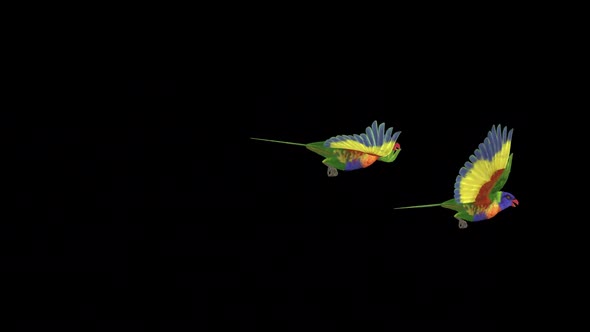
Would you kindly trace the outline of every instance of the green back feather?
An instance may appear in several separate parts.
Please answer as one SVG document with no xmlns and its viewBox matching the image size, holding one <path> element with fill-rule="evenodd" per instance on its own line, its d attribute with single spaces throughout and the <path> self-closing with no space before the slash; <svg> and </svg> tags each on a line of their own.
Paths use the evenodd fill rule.
<svg viewBox="0 0 590 332">
<path fill-rule="evenodd" d="M 308 149 L 326 158 L 333 157 L 334 157 L 334 148 L 325 147 L 323 142 L 324 141 L 320 142 L 309 143 L 305 145 Z"/>
</svg>

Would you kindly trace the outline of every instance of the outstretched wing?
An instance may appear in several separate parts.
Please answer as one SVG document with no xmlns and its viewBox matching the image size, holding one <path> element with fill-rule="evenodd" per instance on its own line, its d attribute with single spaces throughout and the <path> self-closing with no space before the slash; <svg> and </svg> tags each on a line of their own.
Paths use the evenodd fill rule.
<svg viewBox="0 0 590 332">
<path fill-rule="evenodd" d="M 506 126 L 502 129 L 499 124 L 497 127 L 493 126 L 483 143 L 479 144 L 478 148 L 465 164 L 460 170 L 455 182 L 454 197 L 458 203 L 473 203 L 479 206 L 488 206 L 491 202 L 489 194 L 500 190 L 506 181 L 509 173 L 512 157 L 510 151 L 513 129 L 507 130 Z"/>
<path fill-rule="evenodd" d="M 378 127 L 377 121 L 373 121 L 372 126 L 366 128 L 366 133 L 350 135 L 340 135 L 332 137 L 324 142 L 324 146 L 332 148 L 347 149 L 375 155 L 382 157 L 388 155 L 393 149 L 397 139 L 401 132 L 401 131 L 393 133 L 393 127 L 388 128 L 385 132 L 385 124 L 381 123 Z"/>
</svg>

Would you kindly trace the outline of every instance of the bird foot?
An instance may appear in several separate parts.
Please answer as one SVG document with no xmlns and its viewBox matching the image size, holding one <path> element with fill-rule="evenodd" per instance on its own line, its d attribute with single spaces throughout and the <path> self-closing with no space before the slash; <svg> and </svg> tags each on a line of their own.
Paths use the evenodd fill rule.
<svg viewBox="0 0 590 332">
<path fill-rule="evenodd" d="M 466 221 L 461 219 L 457 218 L 459 222 L 458 225 L 458 226 L 460 229 L 464 229 L 468 227 L 468 225 Z"/>
<path fill-rule="evenodd" d="M 328 177 L 336 177 L 338 174 L 338 170 L 335 168 L 331 166 L 328 166 L 328 168 L 327 173 Z"/>
</svg>

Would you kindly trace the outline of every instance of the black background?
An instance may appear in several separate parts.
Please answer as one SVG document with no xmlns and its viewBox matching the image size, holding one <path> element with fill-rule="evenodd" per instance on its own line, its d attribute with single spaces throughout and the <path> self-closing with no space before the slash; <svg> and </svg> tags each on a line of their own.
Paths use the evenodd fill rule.
<svg viewBox="0 0 590 332">
<path fill-rule="evenodd" d="M 17 171 L 11 181 L 17 188 L 8 200 L 15 215 L 2 225 L 3 265 L 11 288 L 8 313 L 24 325 L 39 323 L 77 330 L 140 331 L 155 327 L 165 331 L 245 330 L 304 331 L 310 330 L 403 331 L 437 327 L 483 331 L 504 330 L 515 323 L 540 319 L 529 310 L 541 305 L 543 298 L 534 281 L 544 268 L 537 215 L 533 214 L 538 138 L 533 120 L 544 97 L 530 74 L 498 67 L 474 70 L 417 71 L 399 80 L 341 79 L 112 79 L 94 83 L 87 89 L 73 88 L 87 94 L 70 100 L 65 107 L 75 111 L 32 118 L 12 137 Z M 512 173 L 504 189 L 513 193 L 521 205 L 460 231 L 452 211 L 439 208 L 394 211 L 392 207 L 442 202 L 452 197 L 454 181 L 459 169 L 495 123 L 514 128 Z M 321 141 L 335 135 L 361 133 L 375 120 L 402 131 L 398 141 L 403 149 L 395 163 L 376 163 L 368 168 L 328 178 L 321 157 L 302 147 L 249 140 L 256 137 L 304 143 Z"/>
</svg>

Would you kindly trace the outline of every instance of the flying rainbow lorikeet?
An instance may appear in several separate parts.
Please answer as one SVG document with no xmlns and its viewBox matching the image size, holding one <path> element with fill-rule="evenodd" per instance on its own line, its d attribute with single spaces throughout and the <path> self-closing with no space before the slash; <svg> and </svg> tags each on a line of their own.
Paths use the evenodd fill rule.
<svg viewBox="0 0 590 332">
<path fill-rule="evenodd" d="M 349 171 L 368 167 L 373 164 L 377 160 L 390 163 L 394 161 L 401 150 L 401 147 L 397 140 L 402 131 L 393 132 L 393 127 L 388 128 L 385 132 L 385 123 L 378 124 L 375 120 L 371 126 L 366 128 L 366 132 L 362 134 L 346 135 L 340 135 L 332 137 L 324 141 L 305 144 L 290 142 L 250 137 L 251 139 L 286 144 L 304 146 L 308 149 L 324 157 L 323 163 L 328 167 L 327 173 L 329 177 L 334 177 L 338 175 L 338 170 Z"/>
<path fill-rule="evenodd" d="M 483 142 L 460 170 L 454 185 L 454 198 L 441 203 L 424 205 L 400 207 L 394 209 L 401 209 L 431 207 L 440 206 L 457 212 L 454 216 L 459 222 L 459 228 L 467 228 L 467 221 L 476 222 L 490 219 L 506 208 L 514 207 L 519 203 L 513 194 L 501 190 L 508 179 L 511 167 L 513 154 L 510 152 L 513 129 L 502 128 L 499 124 L 496 129 L 494 125 Z"/>
</svg>

